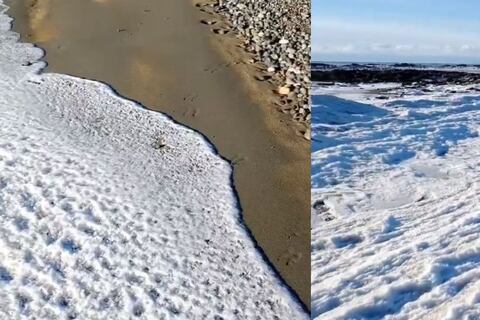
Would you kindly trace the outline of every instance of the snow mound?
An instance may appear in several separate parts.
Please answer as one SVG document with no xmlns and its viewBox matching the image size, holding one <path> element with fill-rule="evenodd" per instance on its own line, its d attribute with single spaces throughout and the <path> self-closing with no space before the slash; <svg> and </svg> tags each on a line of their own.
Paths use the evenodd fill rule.
<svg viewBox="0 0 480 320">
<path fill-rule="evenodd" d="M 314 319 L 433 319 L 480 319 L 480 201 L 480 140 L 477 136 L 480 106 L 480 95 L 452 93 L 452 88 L 440 87 L 428 94 L 405 94 L 400 97 L 391 97 L 386 100 L 363 96 L 354 102 L 343 98 L 322 97 L 320 88 L 313 100 L 322 108 L 313 107 L 313 112 L 330 108 L 330 112 L 344 112 L 346 105 L 351 106 L 356 113 L 349 112 L 351 121 L 333 123 L 319 114 L 313 128 L 314 143 L 312 189 L 312 314 Z"/>
<path fill-rule="evenodd" d="M 119 97 L 107 86 L 100 83 L 57 74 L 39 74 L 45 63 L 38 61 L 44 53 L 33 45 L 18 43 L 18 35 L 10 31 L 12 21 L 4 13 L 6 9 L 0 2 L 0 151 L 0 319 L 305 319 L 305 315 L 299 304 L 267 265 L 242 225 L 235 195 L 231 185 L 231 169 L 228 163 L 219 157 L 202 136 L 175 123 L 162 114 L 147 111 L 136 104 Z"/>
<path fill-rule="evenodd" d="M 478 136 L 480 121 L 480 95 L 464 87 L 445 86 L 431 89 L 428 94 L 416 89 L 399 89 L 393 97 L 363 92 L 364 88 L 348 88 L 336 87 L 337 91 L 327 88 L 314 88 L 312 99 L 312 112 L 313 116 L 312 133 L 312 187 L 317 188 L 336 184 L 352 177 L 381 170 L 400 163 L 405 160 L 420 156 L 433 154 L 439 156 L 445 155 L 452 146 L 463 140 Z M 324 91 L 331 94 L 325 96 Z M 480 90 L 480 86 L 474 88 Z"/>
</svg>

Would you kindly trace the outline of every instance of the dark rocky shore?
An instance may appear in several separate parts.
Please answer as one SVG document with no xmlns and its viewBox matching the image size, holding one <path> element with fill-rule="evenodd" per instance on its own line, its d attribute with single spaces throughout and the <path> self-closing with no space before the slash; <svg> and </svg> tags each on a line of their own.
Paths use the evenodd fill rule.
<svg viewBox="0 0 480 320">
<path fill-rule="evenodd" d="M 480 83 L 480 73 L 475 73 L 458 70 L 449 70 L 422 68 L 418 68 L 413 65 L 406 65 L 400 64 L 388 66 L 360 65 L 353 65 L 332 67 L 332 66 L 321 64 L 316 64 L 312 73 L 312 81 L 329 83 L 333 83 L 337 82 L 353 84 L 364 83 L 381 83 L 390 82 L 401 83 L 405 85 L 410 85 L 414 84 L 423 85 L 429 84 L 440 85 L 454 84 L 463 85 Z"/>
</svg>

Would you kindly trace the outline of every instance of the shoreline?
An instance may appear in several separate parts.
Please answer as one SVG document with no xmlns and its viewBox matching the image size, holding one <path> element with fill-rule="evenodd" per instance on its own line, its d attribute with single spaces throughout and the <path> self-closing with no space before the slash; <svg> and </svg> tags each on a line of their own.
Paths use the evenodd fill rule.
<svg viewBox="0 0 480 320">
<path fill-rule="evenodd" d="M 107 84 L 62 74 L 42 72 L 47 65 L 41 60 L 45 51 L 31 44 L 19 42 L 19 34 L 12 31 L 12 20 L 5 12 L 7 7 L 0 1 L 0 90 L 4 94 L 0 100 L 0 165 L 3 169 L 0 179 L 0 198 L 5 200 L 0 207 L 2 216 L 1 233 L 9 236 L 0 240 L 1 269 L 3 285 L 1 319 L 35 316 L 46 319 L 69 318 L 98 318 L 113 319 L 139 317 L 151 319 L 178 317 L 187 319 L 224 318 L 306 319 L 308 315 L 294 295 L 286 290 L 284 283 L 266 263 L 239 217 L 238 199 L 233 189 L 231 165 L 220 156 L 205 136 L 180 124 L 164 114 L 146 109 L 136 102 L 122 97 Z"/>
<path fill-rule="evenodd" d="M 244 65 L 243 61 L 229 61 L 213 52 L 203 40 L 216 41 L 216 35 L 203 28 L 198 20 L 201 15 L 192 4 L 153 4 L 148 1 L 139 1 L 135 5 L 122 1 L 113 5 L 106 1 L 61 3 L 57 1 L 33 2 L 26 0 L 13 3 L 9 13 L 15 18 L 13 29 L 22 35 L 22 40 L 35 43 L 46 51 L 47 72 L 58 72 L 106 82 L 122 95 L 139 102 L 152 110 L 164 112 L 175 120 L 203 133 L 233 165 L 235 186 L 239 196 L 244 220 L 255 240 L 285 281 L 298 295 L 309 309 L 310 283 L 309 271 L 310 267 L 310 202 L 308 198 L 310 186 L 309 158 L 310 150 L 307 142 L 293 134 L 287 116 L 252 102 L 242 77 L 231 71 L 231 66 Z M 164 42 L 178 31 L 184 35 L 193 29 L 197 30 L 181 46 L 183 55 L 178 56 L 178 44 Z M 182 18 L 183 26 L 181 31 L 170 21 Z M 89 12 L 88 17 L 75 17 L 74 12 Z M 195 65 L 186 58 L 194 52 Z M 155 33 L 163 30 L 163 42 Z M 262 89 L 268 87 L 268 83 L 258 82 Z M 163 19 L 154 16 L 155 12 L 162 12 Z M 97 21 L 88 26 L 87 18 Z M 102 43 L 102 39 L 109 39 L 109 44 Z M 192 51 L 188 44 L 199 50 Z M 219 107 L 228 104 L 229 108 Z M 101 59 L 107 56 L 109 61 Z"/>
</svg>

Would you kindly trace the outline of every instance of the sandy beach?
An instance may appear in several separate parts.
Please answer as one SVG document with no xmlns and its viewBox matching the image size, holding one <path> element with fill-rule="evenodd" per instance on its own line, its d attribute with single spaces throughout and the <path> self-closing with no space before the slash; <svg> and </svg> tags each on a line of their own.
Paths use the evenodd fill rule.
<svg viewBox="0 0 480 320">
<path fill-rule="evenodd" d="M 218 35 L 212 32 L 212 27 L 201 23 L 209 14 L 198 10 L 192 2 L 172 0 L 159 2 L 149 0 L 127 1 L 99 1 L 24 0 L 7 2 L 11 7 L 9 14 L 15 19 L 14 30 L 20 33 L 23 41 L 35 43 L 46 51 L 47 72 L 62 73 L 109 83 L 121 95 L 139 102 L 150 109 L 164 112 L 175 120 L 204 134 L 223 157 L 231 161 L 234 167 L 234 183 L 240 201 L 243 217 L 258 244 L 286 282 L 298 295 L 306 306 L 310 305 L 310 145 L 299 133 L 301 127 L 291 120 L 290 116 L 276 111 L 273 105 L 275 101 L 274 87 L 266 81 L 257 81 L 258 66 L 247 63 L 249 57 L 238 48 L 238 39 L 231 35 Z"/>
</svg>

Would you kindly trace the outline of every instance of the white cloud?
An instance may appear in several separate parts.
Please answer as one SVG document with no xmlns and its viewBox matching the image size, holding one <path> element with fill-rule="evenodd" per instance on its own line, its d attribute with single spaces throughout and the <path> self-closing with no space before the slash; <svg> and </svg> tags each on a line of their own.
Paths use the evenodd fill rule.
<svg viewBox="0 0 480 320">
<path fill-rule="evenodd" d="M 421 56 L 435 57 L 440 60 L 454 57 L 479 59 L 480 55 L 480 35 L 466 30 L 454 30 L 444 27 L 418 23 L 400 24 L 393 22 L 375 22 L 345 21 L 337 19 L 316 19 L 312 24 L 312 51 L 314 58 L 320 58 L 325 55 L 331 57 L 337 54 L 341 57 L 350 55 L 354 58 L 355 56 L 372 57 L 373 61 L 377 56 L 397 58 L 404 58 Z"/>
</svg>

